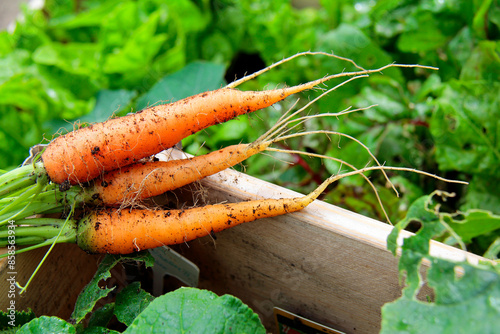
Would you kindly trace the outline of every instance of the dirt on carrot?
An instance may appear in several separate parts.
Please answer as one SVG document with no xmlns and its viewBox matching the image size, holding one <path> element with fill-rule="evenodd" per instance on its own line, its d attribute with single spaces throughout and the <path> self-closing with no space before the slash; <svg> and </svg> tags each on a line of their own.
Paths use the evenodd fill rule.
<svg viewBox="0 0 500 334">
<path fill-rule="evenodd" d="M 256 111 L 272 105 L 291 95 L 311 89 L 332 79 L 343 77 L 364 77 L 391 67 L 412 67 L 435 68 L 416 65 L 391 64 L 374 70 L 365 70 L 358 66 L 360 71 L 336 74 L 296 86 L 264 91 L 241 91 L 233 88 L 242 82 L 246 81 L 282 63 L 298 56 L 298 54 L 220 89 L 203 93 L 172 103 L 151 107 L 137 113 L 95 124 L 77 130 L 56 138 L 47 147 L 42 155 L 42 159 L 51 181 L 57 183 L 68 182 L 73 185 L 90 181 L 108 171 L 118 169 L 169 148 L 188 136 L 210 126 L 227 121 L 241 115 Z M 330 54 L 318 53 L 338 58 L 344 59 Z"/>
</svg>

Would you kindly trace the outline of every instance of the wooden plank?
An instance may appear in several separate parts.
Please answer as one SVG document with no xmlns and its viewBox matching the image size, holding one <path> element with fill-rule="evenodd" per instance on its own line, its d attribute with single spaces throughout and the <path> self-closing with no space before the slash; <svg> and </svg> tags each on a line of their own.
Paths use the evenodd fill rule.
<svg viewBox="0 0 500 334">
<path fill-rule="evenodd" d="M 265 219 L 242 225 L 217 234 L 215 240 L 209 236 L 175 248 L 201 268 L 200 286 L 220 294 L 230 293 L 240 298 L 257 312 L 268 330 L 274 330 L 272 307 L 276 306 L 347 333 L 373 333 L 379 331 L 381 318 L 380 311 L 384 303 L 392 301 L 400 296 L 401 290 L 398 280 L 397 261 L 386 248 L 386 239 L 392 228 L 388 225 L 321 201 L 316 201 L 303 211 L 269 219 Z M 295 197 L 299 194 L 232 170 L 227 170 L 200 182 L 206 188 L 209 202 L 239 201 L 266 198 Z M 433 241 L 430 254 L 454 260 L 468 259 L 477 263 L 479 257 Z M 184 153 L 172 152 L 174 158 L 181 157 Z M 409 237 L 411 233 L 403 233 L 403 237 Z"/>
<path fill-rule="evenodd" d="M 16 310 L 26 310 L 30 307 L 37 316 L 46 315 L 58 316 L 64 319 L 68 319 L 74 308 L 76 299 L 83 288 L 91 279 L 95 273 L 98 264 L 102 256 L 88 255 L 73 244 L 61 244 L 55 246 L 44 264 L 34 278 L 24 295 L 17 295 L 15 299 Z M 15 256 L 15 269 L 14 274 L 8 269 L 6 258 L 0 260 L 0 282 L 0 310 L 6 311 L 11 299 L 8 296 L 9 285 L 6 280 L 12 276 L 21 284 L 25 284 L 47 251 L 48 246 Z M 5 253 L 5 248 L 0 250 Z"/>
</svg>

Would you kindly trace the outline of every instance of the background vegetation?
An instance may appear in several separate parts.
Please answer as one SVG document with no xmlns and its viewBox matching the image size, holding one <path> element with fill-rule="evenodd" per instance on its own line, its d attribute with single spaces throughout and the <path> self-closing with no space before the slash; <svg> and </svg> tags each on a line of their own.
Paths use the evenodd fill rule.
<svg viewBox="0 0 500 334">
<path fill-rule="evenodd" d="M 379 107 L 338 119 L 322 119 L 309 127 L 334 129 L 359 138 L 386 165 L 410 167 L 470 182 L 468 187 L 445 184 L 414 174 L 391 174 L 391 179 L 398 187 L 402 197 L 396 198 L 379 174 L 372 175 L 392 221 L 396 222 L 405 217 L 408 207 L 419 197 L 439 188 L 457 194 L 444 205 L 448 211 L 480 209 L 495 219 L 500 212 L 499 182 L 500 174 L 499 42 L 500 10 L 496 0 L 412 1 L 320 1 L 302 9 L 287 1 L 178 0 L 174 1 L 148 0 L 127 1 L 115 0 L 48 0 L 41 11 L 26 11 L 24 19 L 12 32 L 2 31 L 0 38 L 0 168 L 13 168 L 25 159 L 31 146 L 48 140 L 63 127 L 71 130 L 73 122 L 92 122 L 135 111 L 160 101 L 176 100 L 203 90 L 213 88 L 291 55 L 306 50 L 331 52 L 352 59 L 365 68 L 375 68 L 392 62 L 425 64 L 439 67 L 439 71 L 393 69 L 347 85 L 318 102 L 310 113 L 336 112 L 350 106 L 361 107 L 376 103 Z M 246 173 L 307 193 L 328 175 L 338 171 L 339 165 L 295 157 L 278 156 L 280 160 L 287 159 L 292 164 L 285 164 L 274 158 L 260 155 L 246 163 Z M 274 108 L 209 129 L 182 142 L 188 152 L 200 154 L 232 143 L 254 141 L 294 100 L 290 100 Z M 310 56 L 293 61 L 244 85 L 241 89 L 263 89 L 280 85 L 292 85 L 353 68 L 350 64 L 326 57 Z M 343 179 L 324 199 L 362 214 L 384 220 L 372 190 L 361 178 Z M 371 160 L 356 144 L 343 139 L 309 136 L 288 144 L 292 148 L 336 156 L 361 167 Z M 469 235 L 468 248 L 482 255 L 498 238 L 499 232 L 497 222 L 477 235 Z M 308 91 L 300 101 L 311 99 L 318 92 Z"/>
<path fill-rule="evenodd" d="M 391 63 L 415 63 L 439 67 L 439 71 L 390 69 L 379 75 L 349 83 L 312 106 L 311 113 L 337 112 L 350 106 L 363 107 L 376 103 L 378 107 L 337 119 L 323 119 L 308 125 L 310 129 L 331 129 L 351 135 L 362 141 L 386 165 L 410 167 L 471 183 L 466 187 L 443 183 L 415 174 L 389 174 L 401 195 L 398 199 L 378 173 L 370 174 L 393 222 L 400 222 L 389 236 L 388 248 L 395 253 L 397 233 L 404 228 L 418 232 L 404 242 L 399 264 L 400 272 L 406 279 L 402 297 L 382 308 L 382 332 L 473 332 L 494 333 L 499 325 L 500 275 L 497 267 L 488 262 L 475 266 L 438 259 L 429 255 L 429 239 L 434 238 L 450 244 L 462 243 L 471 251 L 497 261 L 500 250 L 500 105 L 500 43 L 500 8 L 497 0 L 378 0 L 305 1 L 309 4 L 302 8 L 298 1 L 202 0 L 85 0 L 47 0 L 42 10 L 25 10 L 24 18 L 11 32 L 0 33 L 0 169 L 17 167 L 27 156 L 30 146 L 45 142 L 74 126 L 136 111 L 159 102 L 172 101 L 220 86 L 296 53 L 309 50 L 330 52 L 352 59 L 364 68 L 375 68 Z M 253 175 L 305 193 L 330 174 L 339 171 L 339 164 L 286 155 L 271 156 L 259 155 L 240 168 Z M 296 100 L 290 99 L 273 108 L 208 129 L 183 141 L 184 150 L 198 155 L 230 144 L 255 140 Z M 257 90 L 284 85 L 294 85 L 330 74 L 353 69 L 351 64 L 323 56 L 310 56 L 296 59 L 240 87 Z M 360 178 L 348 178 L 338 183 L 323 199 L 362 214 L 381 220 L 385 218 L 369 185 Z M 339 157 L 361 168 L 371 159 L 356 143 L 322 136 L 309 136 L 286 143 L 290 148 Z M 103 327 L 114 313 L 132 331 L 144 318 L 150 323 L 163 320 L 157 317 L 160 301 L 176 301 L 177 295 L 165 296 L 142 314 L 145 303 L 132 314 L 124 314 L 116 304 L 96 310 L 93 326 Z M 23 329 L 28 332 L 42 324 L 75 332 L 78 328 L 60 319 L 41 317 Z M 435 294 L 432 301 L 421 302 L 416 297 L 424 281 L 420 274 L 422 260 L 431 263 L 425 280 Z M 135 284 L 119 293 L 131 303 L 151 299 Z M 91 308 L 83 310 L 81 301 L 74 308 L 80 322 L 101 297 L 92 293 Z M 231 298 L 214 299 L 212 294 L 184 290 L 200 299 L 228 300 L 239 309 L 239 303 Z M 302 94 L 299 106 L 317 95 L 317 90 Z M 99 272 L 81 296 L 98 287 Z M 257 317 L 245 308 L 242 324 Z M 454 197 L 431 193 L 436 189 L 454 193 Z M 106 257 L 103 272 L 116 264 Z M 181 317 L 193 318 L 188 309 Z M 200 328 L 209 328 L 203 320 Z"/>
</svg>

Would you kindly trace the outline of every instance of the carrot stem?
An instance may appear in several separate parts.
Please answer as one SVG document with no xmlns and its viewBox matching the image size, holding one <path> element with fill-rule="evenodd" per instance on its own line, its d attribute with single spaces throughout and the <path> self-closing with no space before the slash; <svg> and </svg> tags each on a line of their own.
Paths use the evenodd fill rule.
<svg viewBox="0 0 500 334">
<path fill-rule="evenodd" d="M 10 194 L 20 189 L 25 188 L 38 182 L 38 180 L 44 173 L 44 169 L 42 163 L 38 163 L 34 165 L 28 165 L 19 167 L 5 173 L 0 176 L 0 198 Z"/>
</svg>

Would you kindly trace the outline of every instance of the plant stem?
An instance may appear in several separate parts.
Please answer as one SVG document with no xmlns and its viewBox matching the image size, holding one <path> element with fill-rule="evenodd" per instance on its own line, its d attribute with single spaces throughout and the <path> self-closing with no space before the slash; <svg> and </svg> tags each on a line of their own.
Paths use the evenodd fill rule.
<svg viewBox="0 0 500 334">
<path fill-rule="evenodd" d="M 76 243 L 76 221 L 69 219 L 45 218 L 36 218 L 34 219 L 24 219 L 18 222 L 20 224 L 12 228 L 3 227 L 0 231 L 0 247 L 4 247 L 10 244 L 9 240 L 9 236 L 15 236 L 15 245 L 33 245 L 28 249 L 33 249 L 52 244 L 57 237 L 57 243 Z M 26 247 L 16 251 L 16 253 L 26 251 Z M 0 258 L 6 256 L 0 254 Z"/>
</svg>

